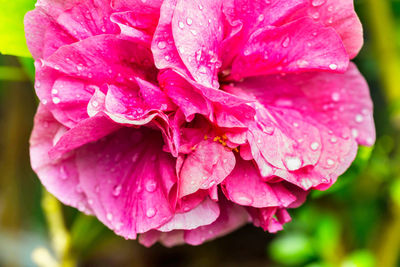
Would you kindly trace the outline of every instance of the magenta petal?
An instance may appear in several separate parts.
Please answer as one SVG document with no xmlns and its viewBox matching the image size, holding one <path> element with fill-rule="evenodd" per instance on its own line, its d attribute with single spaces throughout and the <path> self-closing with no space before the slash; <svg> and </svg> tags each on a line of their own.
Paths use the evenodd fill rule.
<svg viewBox="0 0 400 267">
<path fill-rule="evenodd" d="M 179 176 L 180 183 L 179 194 L 182 197 L 194 193 L 200 189 L 207 189 L 222 182 L 233 169 L 235 165 L 235 158 L 232 152 L 217 142 L 209 141 L 201 141 L 192 153 L 188 155 L 180 171 Z"/>
<path fill-rule="evenodd" d="M 69 130 L 59 139 L 55 145 L 49 152 L 49 156 L 55 159 L 66 153 L 93 141 L 96 141 L 119 129 L 120 127 L 119 125 L 111 121 L 108 117 L 103 114 L 98 114 L 97 116 L 84 120 L 79 123 L 73 128 Z"/>
<path fill-rule="evenodd" d="M 363 44 L 363 31 L 361 23 L 354 9 L 353 0 L 327 0 L 325 1 L 310 2 L 310 4 L 304 8 L 296 10 L 296 14 L 293 18 L 298 18 L 307 15 L 315 21 L 330 27 L 334 28 L 336 32 L 340 35 L 348 54 L 350 58 L 354 58 L 360 50 Z"/>
<path fill-rule="evenodd" d="M 204 0 L 192 1 L 178 0 L 176 5 L 171 24 L 172 26 L 173 37 L 180 56 L 185 65 L 196 81 L 205 86 L 218 88 L 218 78 L 217 76 L 218 70 L 221 66 L 219 47 L 223 37 L 223 27 L 222 0 L 208 1 Z"/>
<path fill-rule="evenodd" d="M 322 70 L 340 72 L 344 72 L 347 68 L 349 59 L 339 36 L 333 29 L 323 27 L 319 24 L 314 23 L 311 19 L 304 18 L 279 27 L 270 27 L 259 30 L 252 35 L 249 40 L 233 63 L 232 70 L 232 76 L 237 79 L 244 77 L 283 72 L 293 72 L 313 70 Z M 325 44 L 329 42 L 329 47 Z"/>
<path fill-rule="evenodd" d="M 191 210 L 184 213 L 179 213 L 175 214 L 173 218 L 165 224 L 158 228 L 159 231 L 164 232 L 169 232 L 173 230 L 190 230 L 204 225 L 208 225 L 212 223 L 219 217 L 220 211 L 218 203 L 213 201 L 206 197 L 203 202 L 202 202 L 196 207 Z"/>
<path fill-rule="evenodd" d="M 35 117 L 35 125 L 30 140 L 30 152 L 32 168 L 37 174 L 42 183 L 46 189 L 64 203 L 78 208 L 78 209 L 87 213 L 92 213 L 91 209 L 86 196 L 80 186 L 79 173 L 75 161 L 76 156 L 75 153 L 71 153 L 61 159 L 53 160 L 49 157 L 48 153 L 59 138 L 59 135 L 67 131 L 65 127 L 55 120 L 51 113 L 41 104 Z"/>
<path fill-rule="evenodd" d="M 248 214 L 244 208 L 240 206 L 230 203 L 226 201 L 222 202 L 219 203 L 221 212 L 217 220 L 213 223 L 209 225 L 199 227 L 193 230 L 185 231 L 184 235 L 184 239 L 186 243 L 193 245 L 199 245 L 207 241 L 229 233 L 242 226 L 248 222 L 249 218 Z"/>
<path fill-rule="evenodd" d="M 135 130 L 129 129 L 123 129 L 99 142 L 88 145 L 78 151 L 76 162 L 78 166 L 82 188 L 89 198 L 93 211 L 100 220 L 118 234 L 128 238 L 135 238 L 137 233 L 142 233 L 161 226 L 173 217 L 173 209 L 169 202 L 169 193 L 176 180 L 174 169 L 174 160 L 166 153 L 162 151 L 162 137 L 155 131 Z M 130 140 L 128 147 L 123 141 Z"/>
<path fill-rule="evenodd" d="M 292 195 L 290 191 L 285 188 L 281 183 L 268 183 L 264 182 L 256 166 L 249 161 L 245 161 L 238 159 L 237 165 L 231 174 L 224 180 L 224 192 L 228 199 L 229 199 L 233 202 L 243 206 L 251 206 L 260 208 L 265 207 L 283 206 L 287 207 L 296 200 L 296 196 Z"/>
</svg>

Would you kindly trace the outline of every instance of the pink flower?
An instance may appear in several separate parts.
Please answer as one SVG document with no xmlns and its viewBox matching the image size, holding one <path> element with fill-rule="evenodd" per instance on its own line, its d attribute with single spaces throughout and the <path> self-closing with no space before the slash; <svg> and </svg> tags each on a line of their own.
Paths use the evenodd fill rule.
<svg viewBox="0 0 400 267">
<path fill-rule="evenodd" d="M 362 46 L 362 28 L 353 8 L 352 0 L 211 0 L 110 0 L 79 0 L 59 1 L 39 0 L 34 11 L 29 12 L 25 19 L 27 43 L 36 61 L 36 92 L 41 101 L 31 139 L 31 159 L 33 168 L 46 188 L 64 203 L 96 217 L 119 235 L 133 240 L 139 234 L 139 241 L 148 247 L 158 241 L 168 246 L 184 243 L 196 245 L 225 234 L 249 222 L 271 232 L 279 231 L 290 218 L 286 209 L 300 206 L 311 189 L 328 189 L 350 165 L 356 154 L 358 145 L 373 145 L 375 138 L 371 101 L 366 83 L 351 60 Z"/>
</svg>

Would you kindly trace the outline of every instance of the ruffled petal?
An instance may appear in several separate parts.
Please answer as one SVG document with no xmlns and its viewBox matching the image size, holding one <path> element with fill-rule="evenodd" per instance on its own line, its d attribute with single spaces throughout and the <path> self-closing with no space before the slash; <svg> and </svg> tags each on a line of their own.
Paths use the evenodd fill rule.
<svg viewBox="0 0 400 267">
<path fill-rule="evenodd" d="M 173 158 L 168 154 L 162 151 L 162 140 L 161 135 L 154 131 L 136 130 L 127 128 L 120 130 L 116 133 L 108 136 L 101 141 L 85 146 L 78 151 L 76 160 L 79 172 L 82 188 L 90 200 L 91 206 L 98 219 L 118 234 L 128 238 L 135 238 L 137 233 L 143 233 L 161 226 L 173 217 L 174 208 L 169 201 L 171 189 L 176 181 Z M 128 139 L 130 145 L 125 145 Z"/>
<path fill-rule="evenodd" d="M 294 72 L 314 70 L 321 70 L 339 72 L 344 72 L 347 68 L 349 60 L 347 53 L 338 34 L 332 28 L 323 27 L 308 18 L 303 18 L 284 25 L 279 27 L 274 27 L 262 28 L 251 35 L 249 40 L 233 63 L 231 76 L 237 80 L 245 77 L 284 72 Z M 329 41 L 329 46 L 325 45 Z"/>
</svg>

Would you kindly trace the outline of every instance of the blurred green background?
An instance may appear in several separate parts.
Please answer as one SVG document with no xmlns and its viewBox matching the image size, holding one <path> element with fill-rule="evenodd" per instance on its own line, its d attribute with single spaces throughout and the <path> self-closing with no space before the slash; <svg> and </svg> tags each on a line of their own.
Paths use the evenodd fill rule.
<svg viewBox="0 0 400 267">
<path fill-rule="evenodd" d="M 33 67 L 31 58 L 0 55 L 0 266 L 57 266 L 59 258 L 63 258 L 64 266 L 119 266 L 297 266 L 320 267 L 341 266 L 345 267 L 400 266 L 400 115 L 400 0 L 355 0 L 356 9 L 363 23 L 365 32 L 365 46 L 355 61 L 368 81 L 375 106 L 375 118 L 378 139 L 374 148 L 360 148 L 358 156 L 351 168 L 328 191 L 312 193 L 303 207 L 290 211 L 293 221 L 285 226 L 285 230 L 273 236 L 249 225 L 229 235 L 198 247 L 182 246 L 170 249 L 157 245 L 146 249 L 134 241 L 128 241 L 115 235 L 94 219 L 83 215 L 74 209 L 60 205 L 57 201 L 45 192 L 30 168 L 28 150 L 28 140 L 37 103 L 33 89 L 32 80 Z M 22 17 L 27 10 L 34 9 L 34 0 L 0 0 L 0 52 L 28 56 L 24 42 L 22 28 Z"/>
</svg>

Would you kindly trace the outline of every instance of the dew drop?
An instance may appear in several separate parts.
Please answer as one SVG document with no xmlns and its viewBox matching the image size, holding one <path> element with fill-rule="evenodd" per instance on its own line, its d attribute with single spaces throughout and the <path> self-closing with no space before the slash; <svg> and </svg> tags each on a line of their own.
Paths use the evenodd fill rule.
<svg viewBox="0 0 400 267">
<path fill-rule="evenodd" d="M 187 18 L 186 22 L 188 25 L 192 25 L 193 21 L 191 18 Z"/>
<path fill-rule="evenodd" d="M 272 175 L 273 174 L 273 170 L 272 167 L 267 164 L 263 164 L 261 167 L 260 173 L 262 177 L 268 177 Z"/>
<path fill-rule="evenodd" d="M 248 206 L 252 204 L 253 202 L 253 198 L 244 193 L 240 192 L 235 192 L 232 197 L 235 202 L 240 205 Z"/>
<path fill-rule="evenodd" d="M 149 208 L 148 210 L 147 208 L 146 215 L 149 219 L 150 218 L 154 217 L 156 213 L 156 209 L 154 208 Z"/>
<path fill-rule="evenodd" d="M 178 24 L 179 28 L 183 29 L 184 27 L 184 23 L 181 21 L 180 20 Z"/>
<path fill-rule="evenodd" d="M 330 64 L 329 67 L 331 70 L 335 70 L 339 67 L 335 64 Z"/>
<path fill-rule="evenodd" d="M 302 184 L 303 188 L 307 190 L 313 186 L 311 185 L 313 185 L 311 180 L 309 179 L 303 179 L 301 182 L 301 186 Z"/>
<path fill-rule="evenodd" d="M 304 68 L 308 66 L 309 64 L 309 62 L 305 60 L 299 60 L 298 59 L 297 64 L 300 68 Z"/>
<path fill-rule="evenodd" d="M 66 180 L 68 177 L 67 170 L 66 172 L 65 166 L 61 166 L 60 173 L 60 177 L 62 180 Z"/>
<path fill-rule="evenodd" d="M 61 101 L 59 97 L 53 97 L 52 100 L 54 104 L 59 104 Z"/>
<path fill-rule="evenodd" d="M 331 96 L 332 100 L 336 102 L 340 100 L 340 94 L 336 92 L 333 92 Z"/>
<path fill-rule="evenodd" d="M 110 213 L 107 213 L 106 216 L 107 220 L 112 221 L 113 217 L 114 216 Z"/>
<path fill-rule="evenodd" d="M 116 185 L 113 190 L 112 194 L 116 197 L 120 195 L 122 187 L 121 185 Z"/>
<path fill-rule="evenodd" d="M 362 123 L 364 119 L 362 115 L 361 114 L 357 114 L 355 117 L 355 121 L 358 123 Z"/>
<path fill-rule="evenodd" d="M 288 37 L 286 37 L 282 43 L 282 47 L 287 48 L 288 47 L 290 42 L 290 38 Z"/>
<path fill-rule="evenodd" d="M 156 190 L 157 186 L 157 182 L 153 180 L 150 180 L 146 183 L 145 188 L 148 192 L 154 192 Z"/>
<path fill-rule="evenodd" d="M 327 1 L 325 0 L 313 0 L 312 2 L 312 6 L 316 7 L 321 6 Z"/>
<path fill-rule="evenodd" d="M 331 159 L 327 159 L 327 164 L 330 166 L 334 165 L 334 161 Z"/>
<path fill-rule="evenodd" d="M 297 157 L 286 157 L 284 161 L 285 161 L 286 168 L 290 171 L 294 171 L 299 169 L 301 166 L 301 160 Z"/>
<path fill-rule="evenodd" d="M 352 136 L 355 138 L 357 138 L 359 134 L 357 129 L 352 129 L 351 132 L 352 132 Z"/>
<path fill-rule="evenodd" d="M 320 147 L 318 146 L 320 146 L 318 142 L 313 142 L 311 145 L 311 149 L 315 151 Z"/>
<path fill-rule="evenodd" d="M 160 41 L 160 43 L 159 41 L 157 45 L 159 49 L 165 49 L 166 47 L 166 42 L 164 41 Z"/>
<path fill-rule="evenodd" d="M 259 22 L 263 21 L 265 17 L 264 16 L 263 14 L 260 14 L 257 19 Z"/>
</svg>

